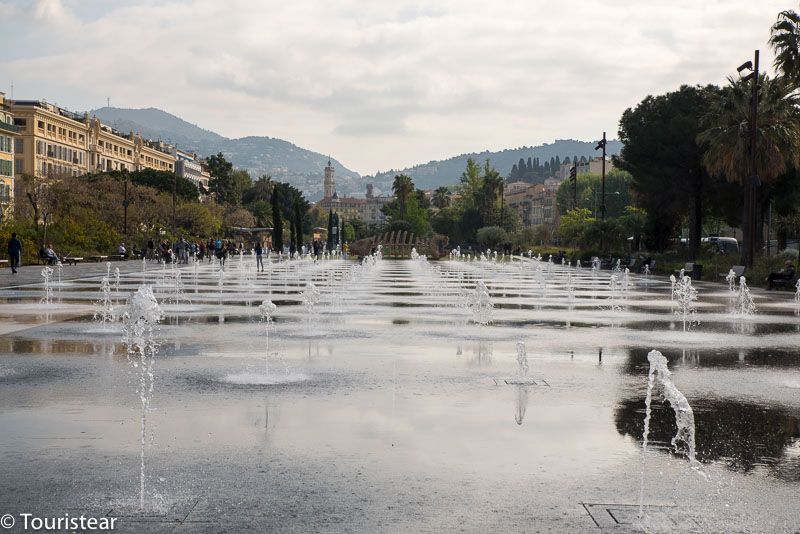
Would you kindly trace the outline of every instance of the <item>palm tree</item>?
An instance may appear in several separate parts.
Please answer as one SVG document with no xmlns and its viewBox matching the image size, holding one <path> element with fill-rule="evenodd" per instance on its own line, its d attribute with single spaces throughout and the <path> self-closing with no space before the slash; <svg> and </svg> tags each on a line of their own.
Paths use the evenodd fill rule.
<svg viewBox="0 0 800 534">
<path fill-rule="evenodd" d="M 407 203 L 409 198 L 414 192 L 414 185 L 412 180 L 409 176 L 402 174 L 395 176 L 392 188 L 394 194 L 397 199 L 401 217 L 405 221 L 407 214 Z"/>
<path fill-rule="evenodd" d="M 795 83 L 800 82 L 800 14 L 790 10 L 785 10 L 780 13 L 777 20 L 771 29 L 769 42 L 775 53 L 774 67 Z"/>
<path fill-rule="evenodd" d="M 436 207 L 440 209 L 446 208 L 450 203 L 450 192 L 448 188 L 443 185 L 435 190 L 432 199 L 432 204 Z"/>
<path fill-rule="evenodd" d="M 755 206 L 759 229 L 761 226 L 761 192 L 759 186 L 751 187 L 750 123 L 751 119 L 751 89 L 747 82 L 729 78 L 729 86 L 725 88 L 712 100 L 709 111 L 701 120 L 701 126 L 706 129 L 699 134 L 697 142 L 707 147 L 703 157 L 703 164 L 710 174 L 720 176 L 743 187 L 745 206 Z M 755 164 L 758 178 L 765 183 L 770 183 L 790 168 L 800 168 L 800 98 L 793 90 L 793 84 L 782 78 L 771 79 L 762 75 L 758 104 L 758 119 L 756 137 Z M 742 224 L 745 242 L 749 244 L 752 233 L 745 222 L 753 217 L 747 212 Z M 760 245 L 761 233 L 756 229 L 752 240 L 757 249 Z M 749 196 L 751 190 L 754 197 Z"/>
</svg>

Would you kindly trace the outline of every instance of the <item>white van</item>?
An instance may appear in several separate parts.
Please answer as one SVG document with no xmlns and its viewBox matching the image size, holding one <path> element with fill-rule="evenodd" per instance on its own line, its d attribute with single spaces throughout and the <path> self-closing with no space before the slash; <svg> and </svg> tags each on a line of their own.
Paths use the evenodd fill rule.
<svg viewBox="0 0 800 534">
<path fill-rule="evenodd" d="M 713 251 L 725 254 L 739 254 L 739 243 L 735 238 L 729 237 L 708 236 L 701 239 L 701 243 L 709 248 Z"/>
</svg>

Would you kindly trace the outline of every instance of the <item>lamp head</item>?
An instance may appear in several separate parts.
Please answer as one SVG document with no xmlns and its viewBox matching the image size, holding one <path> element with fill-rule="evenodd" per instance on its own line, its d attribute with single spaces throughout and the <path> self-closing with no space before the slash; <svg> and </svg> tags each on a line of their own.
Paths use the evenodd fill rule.
<svg viewBox="0 0 800 534">
<path fill-rule="evenodd" d="M 740 73 L 744 70 L 752 70 L 753 66 L 752 61 L 747 61 L 741 65 L 737 68 L 737 72 Z"/>
</svg>

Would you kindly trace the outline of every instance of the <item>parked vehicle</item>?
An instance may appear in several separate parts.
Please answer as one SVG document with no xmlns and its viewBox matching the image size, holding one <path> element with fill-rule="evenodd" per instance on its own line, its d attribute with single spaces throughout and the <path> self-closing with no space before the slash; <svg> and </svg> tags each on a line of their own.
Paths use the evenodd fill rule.
<svg viewBox="0 0 800 534">
<path fill-rule="evenodd" d="M 730 237 L 708 236 L 701 239 L 701 243 L 715 252 L 722 254 L 739 254 L 740 250 L 738 241 L 734 238 Z"/>
</svg>

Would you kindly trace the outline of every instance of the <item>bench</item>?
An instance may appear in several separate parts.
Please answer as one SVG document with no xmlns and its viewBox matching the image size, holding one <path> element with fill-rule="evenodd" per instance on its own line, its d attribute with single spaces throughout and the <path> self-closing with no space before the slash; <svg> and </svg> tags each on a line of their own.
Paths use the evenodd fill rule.
<svg viewBox="0 0 800 534">
<path fill-rule="evenodd" d="M 124 261 L 126 260 L 125 256 L 120 254 L 115 254 L 117 255 L 112 255 L 108 256 L 108 259 L 111 261 Z"/>
<path fill-rule="evenodd" d="M 734 273 L 736 281 L 738 282 L 739 278 L 745 274 L 746 267 L 742 265 L 734 265 L 730 268 Z M 729 273 L 719 274 L 719 277 L 726 279 Z"/>
<path fill-rule="evenodd" d="M 68 265 L 77 265 L 78 261 L 82 261 L 85 259 L 82 257 L 69 257 L 65 256 L 62 260 L 62 263 L 64 263 Z"/>
<path fill-rule="evenodd" d="M 9 260 L 4 259 L 0 259 L 0 265 L 5 265 L 9 264 Z"/>
<path fill-rule="evenodd" d="M 108 256 L 104 255 L 101 255 L 97 256 L 89 256 L 88 259 L 90 261 L 99 262 L 108 260 Z"/>
<path fill-rule="evenodd" d="M 796 286 L 798 278 L 795 276 L 788 279 L 781 278 L 773 280 L 773 286 L 777 289 L 794 289 Z"/>
</svg>

